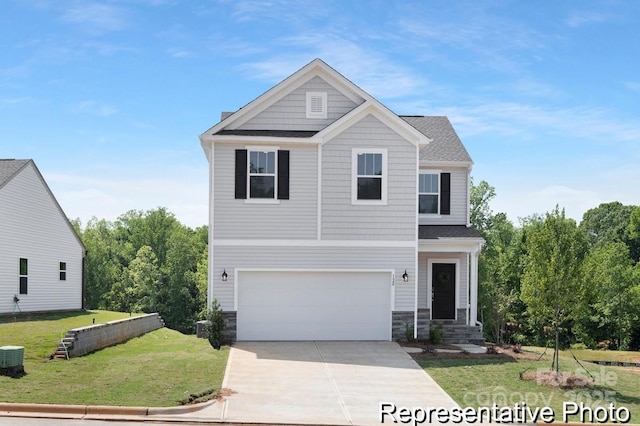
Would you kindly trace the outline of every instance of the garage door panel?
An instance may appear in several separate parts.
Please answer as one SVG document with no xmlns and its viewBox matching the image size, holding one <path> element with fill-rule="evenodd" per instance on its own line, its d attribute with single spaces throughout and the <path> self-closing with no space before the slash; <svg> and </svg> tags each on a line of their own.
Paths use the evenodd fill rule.
<svg viewBox="0 0 640 426">
<path fill-rule="evenodd" d="M 391 332 L 391 299 L 390 274 L 378 272 L 247 272 L 239 272 L 238 283 L 237 330 L 238 340 L 390 340 Z"/>
</svg>

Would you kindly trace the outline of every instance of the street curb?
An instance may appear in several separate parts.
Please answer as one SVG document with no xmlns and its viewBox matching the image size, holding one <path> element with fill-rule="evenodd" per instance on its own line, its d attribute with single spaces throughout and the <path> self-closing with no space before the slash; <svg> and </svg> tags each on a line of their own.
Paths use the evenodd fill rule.
<svg viewBox="0 0 640 426">
<path fill-rule="evenodd" d="M 138 416 L 167 415 L 184 414 L 198 411 L 212 402 L 208 401 L 203 403 L 194 404 L 186 406 L 166 407 L 145 407 L 82 405 L 54 404 L 16 403 L 10 403 L 0 402 L 0 412 L 39 413 L 86 415 L 119 415 Z"/>
</svg>

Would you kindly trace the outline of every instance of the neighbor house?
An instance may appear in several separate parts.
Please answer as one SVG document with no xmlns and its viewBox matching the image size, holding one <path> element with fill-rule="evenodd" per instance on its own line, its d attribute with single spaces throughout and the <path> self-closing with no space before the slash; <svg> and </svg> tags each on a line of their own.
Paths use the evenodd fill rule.
<svg viewBox="0 0 640 426">
<path fill-rule="evenodd" d="M 36 166 L 32 160 L 10 160 L 0 159 L 0 313 L 11 313 L 45 311 L 78 310 L 82 308 L 84 246 Z"/>
<path fill-rule="evenodd" d="M 448 341 L 481 341 L 481 328 L 477 320 L 477 258 L 484 240 L 470 225 L 469 206 L 471 158 L 446 117 L 398 116 L 318 58 L 234 113 L 223 113 L 221 121 L 199 136 L 210 166 L 210 207 L 208 304 L 215 298 L 224 312 L 230 338 L 240 340 L 395 340 L 409 337 L 428 338 L 430 327 L 440 324 Z"/>
</svg>

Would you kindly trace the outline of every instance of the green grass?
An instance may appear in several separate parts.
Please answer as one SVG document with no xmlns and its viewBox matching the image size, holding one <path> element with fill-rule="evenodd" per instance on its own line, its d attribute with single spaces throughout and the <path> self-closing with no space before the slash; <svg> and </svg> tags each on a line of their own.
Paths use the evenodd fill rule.
<svg viewBox="0 0 640 426">
<path fill-rule="evenodd" d="M 625 407 L 631 412 L 631 423 L 640 423 L 640 375 L 618 367 L 605 367 L 588 363 L 581 363 L 595 377 L 595 386 L 588 388 L 560 389 L 540 385 L 533 381 L 519 380 L 520 373 L 524 370 L 533 371 L 549 371 L 551 364 L 551 350 L 539 361 L 532 359 L 515 359 L 505 356 L 479 358 L 469 357 L 460 359 L 426 358 L 418 362 L 461 407 L 474 407 L 498 405 L 511 407 L 523 401 L 530 407 L 551 407 L 556 415 L 556 421 L 562 421 L 563 402 L 582 402 L 591 407 L 602 406 L 608 407 L 610 402 L 615 402 L 616 407 Z M 582 368 L 572 357 L 562 356 L 560 362 L 561 370 L 589 377 Z M 571 417 L 569 421 L 577 421 L 578 417 Z M 541 354 L 544 348 L 535 348 Z"/>
<path fill-rule="evenodd" d="M 13 317 L 0 319 L 0 345 L 16 345 L 25 346 L 25 370 L 27 374 L 19 378 L 0 376 L 0 401 L 8 402 L 143 406 L 175 406 L 188 399 L 193 394 L 209 394 L 218 390 L 223 380 L 229 349 L 218 351 L 211 348 L 208 341 L 165 328 L 131 339 L 125 343 L 100 350 L 86 356 L 64 360 L 49 360 L 48 355 L 54 351 L 61 333 L 70 328 L 90 325 L 93 317 L 99 323 L 127 317 L 129 314 L 100 311 L 84 313 L 48 315 L 28 321 L 13 321 Z"/>
</svg>

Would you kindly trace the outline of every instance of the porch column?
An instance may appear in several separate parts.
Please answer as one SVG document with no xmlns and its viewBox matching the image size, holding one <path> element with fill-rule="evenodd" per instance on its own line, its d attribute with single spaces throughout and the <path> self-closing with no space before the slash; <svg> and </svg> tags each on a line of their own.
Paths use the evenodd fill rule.
<svg viewBox="0 0 640 426">
<path fill-rule="evenodd" d="M 475 251 L 470 254 L 470 299 L 469 322 L 469 326 L 475 326 L 477 322 L 478 286 L 478 260 L 479 252 Z"/>
</svg>

